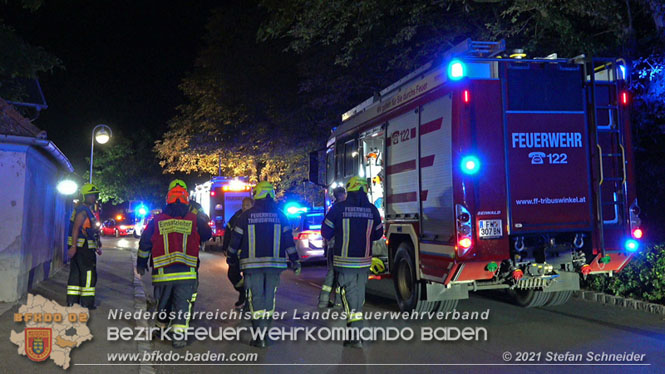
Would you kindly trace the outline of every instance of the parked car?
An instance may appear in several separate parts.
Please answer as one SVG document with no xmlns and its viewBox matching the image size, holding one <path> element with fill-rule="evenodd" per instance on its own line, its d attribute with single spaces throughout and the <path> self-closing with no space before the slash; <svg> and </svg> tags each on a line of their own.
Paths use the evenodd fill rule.
<svg viewBox="0 0 665 374">
<path fill-rule="evenodd" d="M 293 230 L 294 239 L 298 253 L 302 261 L 318 261 L 325 260 L 323 241 L 321 234 L 321 224 L 324 218 L 323 208 L 314 208 L 313 210 L 301 214 L 300 218 Z"/>
<path fill-rule="evenodd" d="M 117 222 L 113 219 L 108 219 L 102 224 L 101 229 L 101 236 L 113 236 L 117 237 L 131 235 L 134 231 L 134 226 L 123 221 Z"/>
</svg>

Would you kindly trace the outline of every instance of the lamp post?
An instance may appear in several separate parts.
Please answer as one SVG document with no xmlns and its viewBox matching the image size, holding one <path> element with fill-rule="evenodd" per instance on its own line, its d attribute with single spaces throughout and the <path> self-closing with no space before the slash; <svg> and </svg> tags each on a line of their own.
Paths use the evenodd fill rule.
<svg viewBox="0 0 665 374">
<path fill-rule="evenodd" d="M 89 183 L 92 183 L 93 156 L 93 154 L 95 139 L 98 143 L 103 144 L 107 143 L 110 138 L 111 138 L 112 134 L 111 128 L 104 124 L 99 124 L 93 128 L 91 142 L 90 165 L 89 179 Z"/>
</svg>

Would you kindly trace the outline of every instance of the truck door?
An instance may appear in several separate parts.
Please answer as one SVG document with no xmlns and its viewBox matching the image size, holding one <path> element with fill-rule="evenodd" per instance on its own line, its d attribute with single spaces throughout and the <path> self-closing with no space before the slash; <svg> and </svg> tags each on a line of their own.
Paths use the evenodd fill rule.
<svg viewBox="0 0 665 374">
<path fill-rule="evenodd" d="M 509 229 L 511 234 L 570 231 L 590 231 L 593 224 L 589 146 L 589 135 L 587 127 L 582 65 L 573 64 L 518 62 L 501 64 L 501 78 L 503 87 L 505 147 Z"/>
</svg>

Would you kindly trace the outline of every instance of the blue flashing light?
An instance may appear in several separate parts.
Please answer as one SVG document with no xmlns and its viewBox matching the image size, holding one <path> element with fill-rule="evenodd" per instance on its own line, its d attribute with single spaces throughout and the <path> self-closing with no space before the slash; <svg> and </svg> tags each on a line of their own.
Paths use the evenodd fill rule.
<svg viewBox="0 0 665 374">
<path fill-rule="evenodd" d="M 633 239 L 627 239 L 625 243 L 625 247 L 628 252 L 636 252 L 639 248 L 639 242 Z"/>
<path fill-rule="evenodd" d="M 626 80 L 626 67 L 623 65 L 619 65 L 620 73 L 621 76 L 620 79 L 625 80 Z"/>
<path fill-rule="evenodd" d="M 148 213 L 148 209 L 145 205 L 141 204 L 135 210 L 136 214 L 141 217 L 143 217 L 147 215 Z"/>
<path fill-rule="evenodd" d="M 479 160 L 476 156 L 470 155 L 463 157 L 461 163 L 461 167 L 462 171 L 466 174 L 472 175 L 477 173 L 479 171 L 480 167 L 480 162 Z"/>
<path fill-rule="evenodd" d="M 300 206 L 298 203 L 294 202 L 290 202 L 285 205 L 284 210 L 284 211 L 287 216 L 295 216 L 308 211 L 308 209 L 309 208 Z"/>
<path fill-rule="evenodd" d="M 454 80 L 458 80 L 466 76 L 466 67 L 464 63 L 459 60 L 454 60 L 449 63 L 448 68 L 448 75 L 449 79 Z"/>
</svg>

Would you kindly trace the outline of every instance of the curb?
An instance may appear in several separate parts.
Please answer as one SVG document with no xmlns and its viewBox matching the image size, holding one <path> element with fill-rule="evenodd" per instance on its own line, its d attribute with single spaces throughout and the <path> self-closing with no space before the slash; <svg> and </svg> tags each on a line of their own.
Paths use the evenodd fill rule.
<svg viewBox="0 0 665 374">
<path fill-rule="evenodd" d="M 140 311 L 142 312 L 147 310 L 147 305 L 145 291 L 141 279 L 134 269 L 134 265 L 137 259 L 137 255 L 134 250 L 132 253 L 132 259 L 131 270 L 134 275 L 133 283 L 134 291 L 134 306 L 135 312 Z M 144 341 L 138 341 L 138 352 L 145 356 L 145 352 L 152 353 L 151 343 Z M 147 363 L 145 364 L 141 363 L 139 371 L 140 374 L 155 374 L 155 370 L 151 363 Z M 136 319 L 137 327 L 144 328 L 146 332 L 148 328 L 148 321 L 142 317 L 141 319 L 137 320 Z"/>
<path fill-rule="evenodd" d="M 580 290 L 574 292 L 573 296 L 580 299 L 620 307 L 656 314 L 665 317 L 665 305 L 656 304 L 634 299 L 611 295 L 603 293 L 591 291 Z"/>
</svg>

